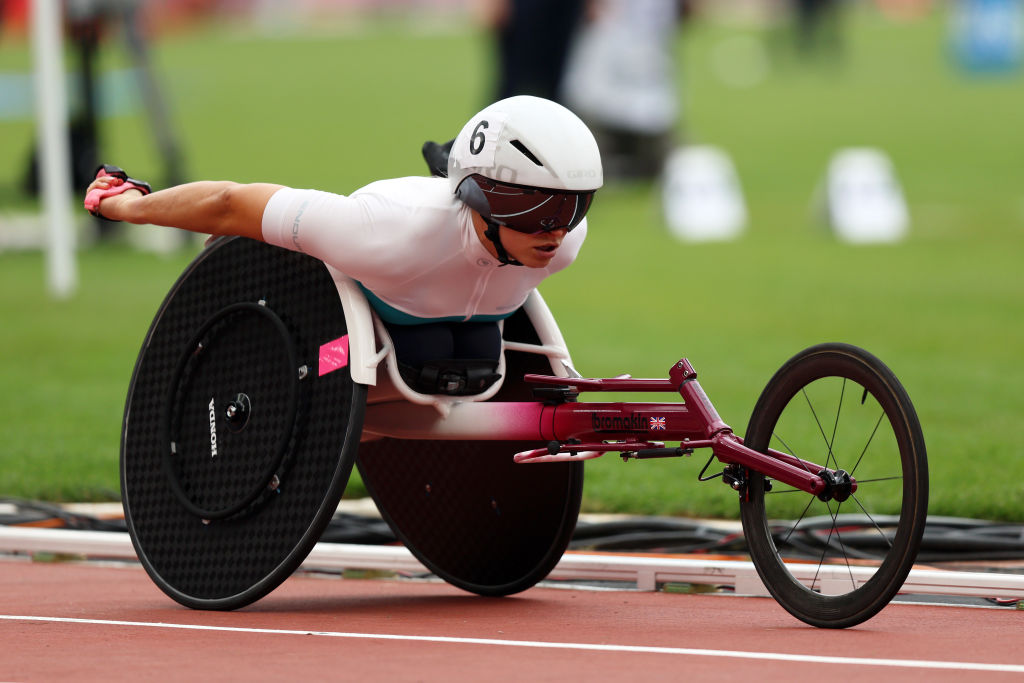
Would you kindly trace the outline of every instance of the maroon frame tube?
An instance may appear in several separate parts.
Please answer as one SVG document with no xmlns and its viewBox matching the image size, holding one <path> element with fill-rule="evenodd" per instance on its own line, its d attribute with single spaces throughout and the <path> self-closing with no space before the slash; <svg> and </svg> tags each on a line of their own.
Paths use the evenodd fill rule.
<svg viewBox="0 0 1024 683">
<path fill-rule="evenodd" d="M 720 461 L 727 464 L 738 464 L 810 493 L 817 494 L 824 490 L 825 484 L 819 473 L 824 467 L 772 449 L 767 455 L 749 448 L 719 419 L 712 419 L 707 409 L 692 411 L 686 405 L 670 403 L 626 403 L 588 402 L 584 403 L 568 403 L 542 407 L 539 428 L 541 438 L 546 441 L 557 441 L 565 452 L 594 450 L 597 442 L 605 442 L 606 450 L 631 451 L 650 447 L 652 438 L 661 441 L 680 441 L 683 448 L 710 448 Z"/>
<path fill-rule="evenodd" d="M 542 439 L 557 442 L 563 452 L 581 452 L 601 444 L 600 449 L 627 452 L 649 447 L 653 439 L 660 441 L 680 441 L 683 448 L 711 447 L 715 457 L 725 464 L 738 464 L 812 494 L 820 494 L 827 486 L 819 474 L 825 467 L 770 448 L 766 454 L 747 448 L 720 417 L 696 378 L 697 374 L 686 358 L 672 366 L 667 380 L 624 377 L 607 379 L 570 378 L 528 375 L 524 378 L 526 382 L 571 387 L 579 391 L 677 391 L 685 403 L 569 402 L 543 406 L 538 428 Z"/>
</svg>

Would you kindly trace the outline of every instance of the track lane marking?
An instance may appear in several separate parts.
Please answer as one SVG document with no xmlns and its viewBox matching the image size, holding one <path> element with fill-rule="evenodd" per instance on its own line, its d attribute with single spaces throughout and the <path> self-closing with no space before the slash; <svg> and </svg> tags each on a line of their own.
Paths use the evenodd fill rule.
<svg viewBox="0 0 1024 683">
<path fill-rule="evenodd" d="M 435 636 L 426 636 L 242 627 L 218 626 L 161 622 L 149 622 L 18 615 L 0 615 L 0 621 L 24 621 L 146 628 L 157 628 L 265 635 L 294 635 L 357 639 L 423 642 L 592 651 L 615 653 L 661 654 L 810 663 L 990 672 L 1024 673 L 1024 665 L 901 659 L 865 658 L 685 648 L 582 643 L 533 641 Z"/>
</svg>

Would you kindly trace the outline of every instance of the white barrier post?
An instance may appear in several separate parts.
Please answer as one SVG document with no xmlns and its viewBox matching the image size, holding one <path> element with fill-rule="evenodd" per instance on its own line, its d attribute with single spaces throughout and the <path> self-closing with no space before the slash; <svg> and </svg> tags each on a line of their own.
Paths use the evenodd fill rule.
<svg viewBox="0 0 1024 683">
<path fill-rule="evenodd" d="M 74 256 L 75 246 L 74 228 L 71 213 L 71 156 L 69 151 L 67 100 L 63 59 L 62 0 L 33 0 L 31 13 L 39 172 L 43 211 L 47 232 L 46 266 L 48 287 L 52 296 L 63 299 L 70 297 L 77 288 L 77 270 Z"/>
</svg>

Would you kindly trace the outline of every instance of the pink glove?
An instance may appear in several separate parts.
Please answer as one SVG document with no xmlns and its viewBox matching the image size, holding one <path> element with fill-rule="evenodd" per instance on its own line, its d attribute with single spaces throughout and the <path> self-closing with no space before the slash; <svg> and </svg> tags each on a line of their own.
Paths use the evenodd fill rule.
<svg viewBox="0 0 1024 683">
<path fill-rule="evenodd" d="M 87 193 L 84 202 L 84 206 L 93 216 L 102 217 L 99 211 L 99 205 L 102 199 L 119 194 L 129 189 L 137 189 L 145 195 L 152 192 L 151 186 L 145 182 L 128 177 L 125 171 L 116 166 L 104 164 L 97 169 L 95 178 L 110 176 L 122 181 L 115 186 L 105 189 L 97 188 Z"/>
</svg>

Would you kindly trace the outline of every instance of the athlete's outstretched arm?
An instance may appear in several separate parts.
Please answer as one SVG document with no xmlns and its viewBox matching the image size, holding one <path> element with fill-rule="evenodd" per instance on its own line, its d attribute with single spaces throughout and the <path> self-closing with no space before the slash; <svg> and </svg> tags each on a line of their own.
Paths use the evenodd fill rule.
<svg viewBox="0 0 1024 683">
<path fill-rule="evenodd" d="M 102 199 L 98 211 L 104 218 L 139 224 L 150 224 L 166 226 L 215 235 L 238 235 L 262 240 L 262 216 L 269 198 L 283 186 L 268 183 L 242 184 L 226 181 L 201 181 L 177 186 L 143 196 L 142 192 L 133 189 Z M 98 188 L 105 189 L 121 181 L 105 175 L 93 181 L 86 192 Z"/>
</svg>

